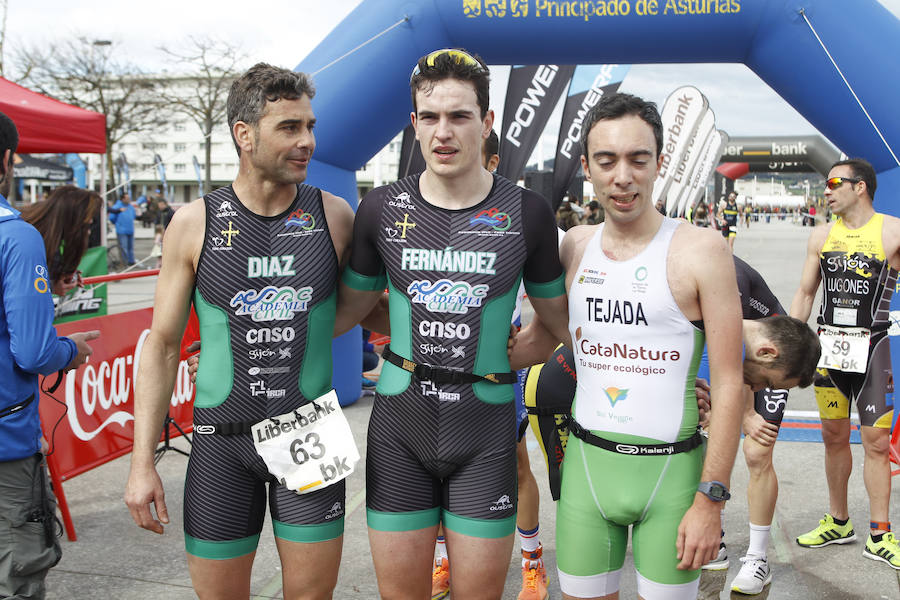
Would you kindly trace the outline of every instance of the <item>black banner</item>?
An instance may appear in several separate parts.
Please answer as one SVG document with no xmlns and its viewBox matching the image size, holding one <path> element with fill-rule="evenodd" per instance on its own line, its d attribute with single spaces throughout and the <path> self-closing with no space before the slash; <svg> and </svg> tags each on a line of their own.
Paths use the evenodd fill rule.
<svg viewBox="0 0 900 600">
<path fill-rule="evenodd" d="M 426 166 L 418 140 L 415 137 L 415 131 L 411 123 L 404 130 L 402 139 L 398 173 L 398 179 L 401 179 L 411 174 L 423 172 Z"/>
<path fill-rule="evenodd" d="M 617 91 L 631 65 L 614 65 L 594 65 L 578 66 L 573 77 L 568 97 L 564 106 L 554 163 L 552 192 L 549 198 L 552 208 L 556 209 L 575 178 L 581 165 L 580 159 L 582 152 L 580 143 L 582 122 L 588 110 L 598 103 L 605 94 L 611 94 Z"/>
<path fill-rule="evenodd" d="M 497 172 L 501 175 L 513 181 L 518 180 L 546 125 L 559 99 L 567 87 L 575 70 L 574 65 L 528 65 L 515 66 L 511 69 L 504 109 L 500 151 L 500 161 Z"/>
</svg>

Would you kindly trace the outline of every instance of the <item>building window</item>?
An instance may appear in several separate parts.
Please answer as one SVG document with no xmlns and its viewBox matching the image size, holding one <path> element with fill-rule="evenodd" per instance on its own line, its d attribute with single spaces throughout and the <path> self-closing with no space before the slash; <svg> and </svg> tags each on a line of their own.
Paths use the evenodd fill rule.
<svg viewBox="0 0 900 600">
<path fill-rule="evenodd" d="M 174 171 L 177 172 L 184 172 L 186 169 L 186 165 L 183 163 L 176 163 L 174 166 Z"/>
<path fill-rule="evenodd" d="M 186 143 L 174 143 L 174 151 L 177 152 L 182 152 L 186 150 Z"/>
<path fill-rule="evenodd" d="M 178 132 L 182 132 L 186 130 L 185 124 L 182 122 L 175 122 L 173 126 L 174 131 Z"/>
</svg>

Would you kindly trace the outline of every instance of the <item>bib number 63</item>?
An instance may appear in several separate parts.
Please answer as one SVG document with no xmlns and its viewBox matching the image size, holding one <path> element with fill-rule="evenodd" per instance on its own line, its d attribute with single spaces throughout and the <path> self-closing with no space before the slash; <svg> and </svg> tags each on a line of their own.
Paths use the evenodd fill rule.
<svg viewBox="0 0 900 600">
<path fill-rule="evenodd" d="M 321 443 L 319 435 L 314 432 L 310 432 L 302 439 L 297 439 L 293 440 L 290 446 L 290 452 L 293 462 L 298 465 L 302 465 L 311 459 L 316 460 L 322 458 L 326 452 L 325 446 Z M 304 443 L 312 447 L 309 451 L 304 447 Z"/>
</svg>

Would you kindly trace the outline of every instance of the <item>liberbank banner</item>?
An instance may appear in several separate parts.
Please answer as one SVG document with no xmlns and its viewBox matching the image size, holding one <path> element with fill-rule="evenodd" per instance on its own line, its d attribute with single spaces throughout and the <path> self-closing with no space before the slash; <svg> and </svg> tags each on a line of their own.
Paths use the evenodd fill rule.
<svg viewBox="0 0 900 600">
<path fill-rule="evenodd" d="M 707 109 L 701 117 L 694 134 L 671 175 L 671 181 L 666 198 L 666 209 L 669 216 L 678 217 L 683 216 L 684 206 L 679 203 L 701 153 L 710 135 L 715 132 L 715 115 L 711 109 Z"/>
<path fill-rule="evenodd" d="M 676 169 L 680 166 L 682 158 L 695 133 L 700 120 L 708 109 L 708 101 L 698 89 L 692 86 L 683 86 L 670 94 L 665 103 L 661 115 L 664 130 L 663 146 L 659 171 L 654 186 L 652 199 L 654 204 L 667 197 L 668 190 L 673 180 Z"/>
<path fill-rule="evenodd" d="M 687 208 L 696 206 L 706 187 L 707 183 L 719 161 L 729 138 L 728 134 L 721 130 L 717 130 L 708 137 L 706 145 L 700 154 L 700 159 L 693 172 L 689 177 L 689 184 L 685 190 L 685 196 L 679 202 L 681 212 L 679 216 L 684 216 Z"/>
<path fill-rule="evenodd" d="M 576 68 L 569 87 L 568 95 L 563 110 L 554 163 L 551 204 L 554 210 L 558 207 L 566 191 L 575 177 L 581 164 L 580 158 L 582 154 L 581 144 L 582 126 L 586 114 L 606 94 L 611 94 L 617 91 L 631 65 L 603 64 L 605 65 L 580 65 Z"/>
</svg>

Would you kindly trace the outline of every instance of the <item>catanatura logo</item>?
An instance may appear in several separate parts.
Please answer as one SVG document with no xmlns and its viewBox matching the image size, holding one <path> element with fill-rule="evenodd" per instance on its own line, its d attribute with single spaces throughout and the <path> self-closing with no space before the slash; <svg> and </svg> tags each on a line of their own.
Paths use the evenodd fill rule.
<svg viewBox="0 0 900 600">
<path fill-rule="evenodd" d="M 295 313 L 307 311 L 313 290 L 309 285 L 299 289 L 290 287 L 267 286 L 261 290 L 243 290 L 236 293 L 230 302 L 230 306 L 234 308 L 236 315 L 251 315 L 253 320 L 259 322 L 286 320 L 292 319 Z"/>
<path fill-rule="evenodd" d="M 475 225 L 479 224 L 486 225 L 497 231 L 505 231 L 509 229 L 511 225 L 511 220 L 508 214 L 500 211 L 496 207 L 480 211 L 476 216 L 470 219 L 470 225 Z"/>
<path fill-rule="evenodd" d="M 290 214 L 284 223 L 286 228 L 297 227 L 307 231 L 313 229 L 315 226 L 315 219 L 312 214 L 303 211 L 298 209 Z"/>
<path fill-rule="evenodd" d="M 407 291 L 411 298 L 413 303 L 424 304 L 430 312 L 443 313 L 466 314 L 469 308 L 480 307 L 490 288 L 487 284 L 479 284 L 473 285 L 464 281 L 454 281 L 447 279 L 441 279 L 433 283 L 429 280 L 415 280 L 408 286 Z"/>
<path fill-rule="evenodd" d="M 621 389 L 614 387 L 610 387 L 603 390 L 610 403 L 612 407 L 616 406 L 616 402 L 623 401 L 627 398 L 628 390 L 626 389 Z"/>
<path fill-rule="evenodd" d="M 636 269 L 634 276 L 636 280 L 640 282 L 646 280 L 648 274 L 648 270 L 645 266 L 641 266 Z"/>
</svg>

